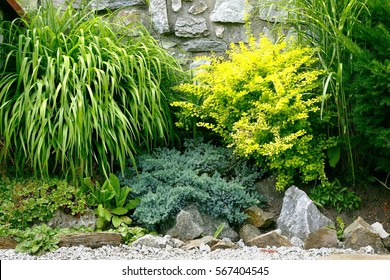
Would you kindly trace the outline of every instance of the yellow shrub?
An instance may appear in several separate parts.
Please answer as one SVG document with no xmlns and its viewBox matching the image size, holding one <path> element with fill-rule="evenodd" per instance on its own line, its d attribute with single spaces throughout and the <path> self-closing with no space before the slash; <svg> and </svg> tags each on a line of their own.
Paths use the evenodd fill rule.
<svg viewBox="0 0 390 280">
<path fill-rule="evenodd" d="M 292 183 L 295 175 L 301 175 L 301 180 L 308 181 L 319 179 L 326 180 L 323 150 L 332 145 L 333 140 L 327 140 L 325 135 L 320 131 L 314 131 L 313 122 L 317 127 L 320 122 L 318 114 L 320 97 L 317 93 L 320 83 L 319 77 L 324 73 L 314 67 L 317 59 L 313 58 L 314 50 L 309 48 L 299 48 L 292 42 L 288 47 L 286 42 L 275 44 L 263 37 L 257 44 L 252 38 L 247 46 L 242 43 L 233 47 L 228 53 L 228 60 L 212 57 L 210 65 L 203 66 L 203 71 L 198 72 L 194 79 L 197 83 L 191 84 L 184 84 L 176 88 L 180 91 L 186 93 L 189 101 L 176 102 L 171 105 L 182 108 L 178 114 L 180 120 L 177 125 L 187 128 L 191 122 L 196 121 L 196 125 L 210 129 L 222 136 L 226 143 L 233 147 L 238 155 L 256 158 L 259 164 L 264 164 L 278 174 L 277 188 L 281 189 Z"/>
</svg>

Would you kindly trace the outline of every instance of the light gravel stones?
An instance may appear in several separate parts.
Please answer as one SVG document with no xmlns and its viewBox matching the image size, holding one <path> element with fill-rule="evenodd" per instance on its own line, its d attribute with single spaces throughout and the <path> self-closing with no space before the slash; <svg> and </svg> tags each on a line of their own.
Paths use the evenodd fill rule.
<svg viewBox="0 0 390 280">
<path fill-rule="evenodd" d="M 305 250 L 297 247 L 270 247 L 264 250 L 260 250 L 256 247 L 240 247 L 237 249 L 229 249 L 210 251 L 202 247 L 202 249 L 186 250 L 178 248 L 164 249 L 145 247 L 138 247 L 123 245 L 117 247 L 105 246 L 95 249 L 88 248 L 83 246 L 71 247 L 64 247 L 60 248 L 55 251 L 38 256 L 17 253 L 13 250 L 0 250 L 0 259 L 3 260 L 95 260 L 189 260 L 218 260 L 222 259 L 233 260 L 313 260 L 328 256 L 332 254 L 358 254 L 368 255 L 364 250 L 358 251 L 347 249 L 342 249 L 328 248 Z"/>
</svg>

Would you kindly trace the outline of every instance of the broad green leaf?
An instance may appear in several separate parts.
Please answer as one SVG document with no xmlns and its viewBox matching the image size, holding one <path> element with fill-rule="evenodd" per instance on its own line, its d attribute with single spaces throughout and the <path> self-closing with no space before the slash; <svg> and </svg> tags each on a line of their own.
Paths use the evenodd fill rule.
<svg viewBox="0 0 390 280">
<path fill-rule="evenodd" d="M 128 211 L 129 210 L 123 207 L 117 207 L 119 208 L 112 209 L 111 212 L 112 214 L 119 215 L 125 215 Z"/>
<path fill-rule="evenodd" d="M 113 216 L 112 221 L 113 226 L 116 228 L 118 228 L 123 221 L 122 221 L 121 217 L 115 216 Z"/>
<path fill-rule="evenodd" d="M 125 207 L 126 207 L 126 209 L 130 210 L 134 209 L 139 205 L 140 201 L 140 199 L 139 198 L 135 198 L 137 199 L 130 200 Z"/>
<path fill-rule="evenodd" d="M 98 229 L 102 229 L 104 226 L 106 222 L 104 218 L 103 217 L 99 217 L 96 222 L 96 228 Z"/>
<path fill-rule="evenodd" d="M 338 146 L 334 146 L 336 147 L 332 147 L 328 148 L 327 153 L 327 155 L 329 159 L 329 163 L 330 167 L 335 168 L 340 159 L 340 147 Z"/>
<path fill-rule="evenodd" d="M 130 225 L 132 223 L 132 219 L 130 217 L 126 216 L 122 216 L 121 218 L 123 223 L 126 223 L 124 224 Z"/>
</svg>

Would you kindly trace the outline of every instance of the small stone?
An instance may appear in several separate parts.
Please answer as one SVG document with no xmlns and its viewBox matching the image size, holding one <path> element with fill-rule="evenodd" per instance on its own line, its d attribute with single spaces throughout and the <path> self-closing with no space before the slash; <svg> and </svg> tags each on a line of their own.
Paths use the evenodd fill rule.
<svg viewBox="0 0 390 280">
<path fill-rule="evenodd" d="M 230 241 L 226 241 L 222 240 L 220 241 L 211 247 L 211 251 L 214 251 L 218 249 L 234 249 L 238 248 L 238 245 Z"/>
<path fill-rule="evenodd" d="M 189 241 L 183 246 L 181 248 L 184 250 L 190 250 L 195 248 L 199 248 L 201 245 L 202 244 L 207 245 L 210 247 L 211 247 L 217 243 L 219 242 L 219 240 L 211 236 L 206 236 L 200 239 L 197 239 Z"/>
<path fill-rule="evenodd" d="M 241 239 L 246 243 L 256 237 L 260 235 L 261 235 L 260 230 L 256 227 L 253 225 L 249 224 L 245 224 L 240 230 L 239 234 Z"/>
<path fill-rule="evenodd" d="M 381 238 L 384 239 L 388 237 L 389 237 L 389 235 L 384 229 L 382 224 L 378 222 L 377 222 L 371 225 L 371 227 L 372 231 L 380 235 Z"/>
<path fill-rule="evenodd" d="M 144 236 L 143 236 L 132 243 L 132 246 L 140 246 L 143 248 L 145 247 L 150 248 L 148 247 L 155 248 L 164 248 L 168 245 L 168 241 L 166 238 L 158 236 L 148 234 Z"/>
<path fill-rule="evenodd" d="M 223 38 L 224 33 L 225 29 L 224 27 L 220 26 L 216 26 L 215 29 L 215 33 L 218 38 Z"/>
<path fill-rule="evenodd" d="M 343 234 L 343 238 L 345 242 L 345 247 L 354 249 L 358 251 L 361 247 L 365 247 L 369 246 L 373 247 L 376 252 L 381 253 L 388 253 L 382 241 L 381 237 L 377 233 L 373 232 L 371 226 L 360 217 L 358 217 L 354 222 L 345 229 Z"/>
<path fill-rule="evenodd" d="M 152 19 L 152 22 L 154 27 L 157 32 L 161 35 L 170 31 L 168 20 L 167 5 L 165 0 L 150 0 L 149 7 Z"/>
<path fill-rule="evenodd" d="M 258 228 L 268 228 L 274 220 L 274 215 L 271 213 L 266 212 L 257 206 L 252 206 L 244 211 L 244 212 L 248 217 L 246 222 L 253 225 Z"/>
<path fill-rule="evenodd" d="M 308 235 L 308 236 L 305 241 L 304 245 L 304 249 L 323 248 L 330 248 L 337 247 L 338 241 L 337 234 L 336 230 L 327 228 L 321 228 L 316 231 Z"/>
<path fill-rule="evenodd" d="M 209 33 L 207 25 L 206 19 L 202 17 L 179 17 L 176 22 L 175 25 L 175 35 L 179 37 L 186 37 L 191 38 L 207 36 Z"/>
<path fill-rule="evenodd" d="M 211 14 L 211 20 L 214 22 L 237 23 L 245 23 L 246 4 L 244 0 L 216 0 L 214 9 Z"/>
<path fill-rule="evenodd" d="M 225 52 L 227 49 L 227 45 L 225 42 L 221 41 L 206 39 L 194 39 L 188 41 L 184 43 L 183 44 L 182 46 L 185 51 L 194 52 L 207 52 L 211 51 L 218 52 Z"/>
<path fill-rule="evenodd" d="M 15 240 L 8 238 L 0 238 L 0 249 L 15 249 L 17 245 L 17 242 Z"/>
<path fill-rule="evenodd" d="M 172 0 L 172 10 L 173 12 L 177 12 L 181 9 L 182 5 L 182 4 L 181 0 Z"/>
<path fill-rule="evenodd" d="M 208 9 L 208 6 L 202 1 L 200 1 L 191 6 L 188 11 L 191 14 L 196 15 L 200 14 L 204 12 Z"/>
<path fill-rule="evenodd" d="M 276 231 L 272 231 L 254 238 L 251 240 L 247 242 L 248 246 L 256 246 L 261 248 L 265 248 L 268 246 L 273 247 L 271 246 L 280 247 L 292 247 L 292 245 L 289 241 L 287 237 L 281 235 Z"/>
<path fill-rule="evenodd" d="M 304 243 L 300 238 L 293 236 L 290 240 L 290 241 L 294 246 L 302 248 L 304 247 Z"/>
<path fill-rule="evenodd" d="M 199 247 L 199 250 L 202 252 L 209 252 L 211 251 L 211 247 L 210 249 L 209 245 L 202 243 L 201 243 Z"/>
</svg>

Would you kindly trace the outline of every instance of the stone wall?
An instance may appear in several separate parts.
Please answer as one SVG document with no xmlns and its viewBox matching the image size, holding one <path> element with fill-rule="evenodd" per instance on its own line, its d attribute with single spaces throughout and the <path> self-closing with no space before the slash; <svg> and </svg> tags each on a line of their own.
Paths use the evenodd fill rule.
<svg viewBox="0 0 390 280">
<path fill-rule="evenodd" d="M 195 56 L 211 53 L 221 53 L 225 52 L 231 43 L 237 43 L 241 41 L 247 41 L 247 28 L 245 23 L 248 19 L 251 23 L 251 29 L 253 34 L 259 34 L 264 31 L 269 23 L 261 19 L 260 15 L 256 9 L 257 0 L 235 0 L 116 0 L 93 0 L 92 7 L 102 11 L 107 10 L 118 10 L 118 16 L 123 17 L 126 22 L 142 22 L 159 42 L 166 49 L 185 64 Z M 62 0 L 54 0 L 57 5 L 64 1 Z"/>
<path fill-rule="evenodd" d="M 118 17 L 122 17 L 126 23 L 137 22 L 142 22 L 153 36 L 157 39 L 160 44 L 184 64 L 188 63 L 193 57 L 211 53 L 224 53 L 231 43 L 237 43 L 241 41 L 247 42 L 247 21 L 251 22 L 250 28 L 252 34 L 257 35 L 268 30 L 269 25 L 279 21 L 280 14 L 275 10 L 270 13 L 260 13 L 256 7 L 259 1 L 271 1 L 269 0 L 92 0 L 91 7 L 103 12 L 109 10 L 118 12 Z M 24 9 L 35 9 L 37 0 L 17 0 Z M 52 0 L 57 7 L 68 1 L 62 0 Z M 75 0 L 74 5 L 77 8 L 82 0 Z M 271 20 L 266 21 L 267 15 Z"/>
</svg>

